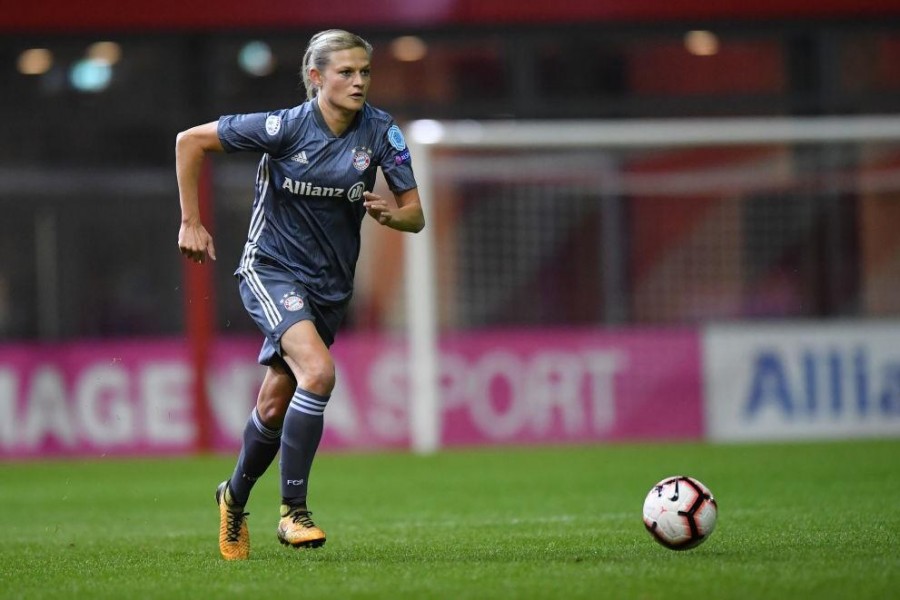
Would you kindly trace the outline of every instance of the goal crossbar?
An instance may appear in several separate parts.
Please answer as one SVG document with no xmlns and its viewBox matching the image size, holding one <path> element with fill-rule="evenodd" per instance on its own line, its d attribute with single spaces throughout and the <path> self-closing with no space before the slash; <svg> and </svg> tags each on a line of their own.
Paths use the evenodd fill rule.
<svg viewBox="0 0 900 600">
<path fill-rule="evenodd" d="M 670 147 L 708 145 L 741 145 L 771 143 L 803 143 L 869 140 L 897 140 L 900 136 L 900 117 L 888 116 L 852 116 L 854 117 L 755 118 L 612 121 L 447 121 L 421 120 L 412 122 L 409 127 L 410 137 L 418 144 L 454 148 L 565 147 Z"/>
</svg>

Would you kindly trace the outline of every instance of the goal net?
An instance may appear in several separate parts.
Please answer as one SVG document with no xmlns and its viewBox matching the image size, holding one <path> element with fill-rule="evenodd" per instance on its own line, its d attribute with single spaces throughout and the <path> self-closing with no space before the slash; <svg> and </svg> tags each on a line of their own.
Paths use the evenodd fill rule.
<svg viewBox="0 0 900 600">
<path fill-rule="evenodd" d="M 459 331 L 501 328 L 694 325 L 712 320 L 859 318 L 900 315 L 900 235 L 900 117 L 846 117 L 609 122 L 459 122 L 415 121 L 406 128 L 429 225 L 418 236 L 406 236 L 407 322 L 411 347 L 413 447 L 420 452 L 436 449 L 440 438 L 437 348 L 439 336 Z"/>
</svg>

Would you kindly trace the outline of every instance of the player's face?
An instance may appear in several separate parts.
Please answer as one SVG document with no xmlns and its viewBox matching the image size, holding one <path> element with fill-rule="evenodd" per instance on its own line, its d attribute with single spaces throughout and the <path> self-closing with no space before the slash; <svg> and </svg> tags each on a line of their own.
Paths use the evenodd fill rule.
<svg viewBox="0 0 900 600">
<path fill-rule="evenodd" d="M 330 61 L 324 72 L 320 73 L 321 81 L 320 96 L 326 101 L 336 108 L 351 111 L 361 110 L 365 102 L 370 82 L 370 59 L 364 48 L 353 48 L 332 53 Z"/>
</svg>

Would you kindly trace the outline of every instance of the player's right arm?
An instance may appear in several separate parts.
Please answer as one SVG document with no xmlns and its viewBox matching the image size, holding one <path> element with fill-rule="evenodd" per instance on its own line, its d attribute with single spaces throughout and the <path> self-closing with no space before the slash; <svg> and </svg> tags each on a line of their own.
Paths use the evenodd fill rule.
<svg viewBox="0 0 900 600">
<path fill-rule="evenodd" d="M 181 207 L 181 223 L 178 238 L 179 249 L 184 256 L 190 260 L 200 263 L 204 262 L 206 254 L 215 261 L 215 251 L 212 238 L 202 223 L 199 208 L 199 186 L 200 174 L 206 153 L 224 151 L 217 132 L 218 121 L 208 123 L 196 126 L 179 133 L 176 138 L 176 171 Z"/>
</svg>

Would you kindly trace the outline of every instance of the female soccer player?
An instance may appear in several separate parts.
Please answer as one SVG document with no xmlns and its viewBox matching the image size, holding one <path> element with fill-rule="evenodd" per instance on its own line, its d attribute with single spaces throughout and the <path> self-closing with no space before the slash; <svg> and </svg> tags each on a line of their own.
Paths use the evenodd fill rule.
<svg viewBox="0 0 900 600">
<path fill-rule="evenodd" d="M 262 113 L 229 115 L 179 133 L 176 142 L 176 166 L 182 218 L 177 244 L 185 258 L 200 263 L 215 258 L 214 242 L 202 223 L 198 207 L 198 178 L 205 153 L 245 151 L 261 152 L 248 237 L 236 274 L 244 306 L 265 336 L 258 362 L 268 367 L 255 406 L 245 427 L 242 449 L 232 476 L 216 488 L 220 516 L 219 548 L 225 560 L 241 560 L 249 557 L 249 535 L 244 507 L 254 484 L 280 452 L 282 503 L 276 537 L 284 544 L 296 547 L 318 547 L 325 543 L 325 533 L 313 523 L 307 504 L 309 474 L 323 430 L 323 415 L 335 382 L 335 367 L 329 349 L 346 312 L 353 288 L 354 274 L 360 248 L 360 226 L 366 212 L 383 225 L 400 231 L 419 232 L 424 226 L 424 218 L 404 136 L 390 115 L 367 104 L 372 46 L 361 37 L 342 30 L 327 30 L 313 35 L 302 59 L 302 74 L 308 100 L 296 107 Z M 392 192 L 397 206 L 372 193 L 379 166 Z"/>
</svg>

